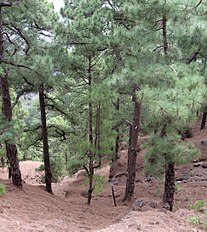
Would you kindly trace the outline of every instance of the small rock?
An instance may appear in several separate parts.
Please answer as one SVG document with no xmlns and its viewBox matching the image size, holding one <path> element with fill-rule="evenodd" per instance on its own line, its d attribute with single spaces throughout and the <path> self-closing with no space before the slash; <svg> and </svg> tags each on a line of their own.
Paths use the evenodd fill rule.
<svg viewBox="0 0 207 232">
<path fill-rule="evenodd" d="M 177 182 L 181 182 L 185 181 L 189 179 L 189 174 L 185 174 L 181 177 L 179 177 L 175 179 Z"/>
<path fill-rule="evenodd" d="M 139 211 L 145 204 L 146 203 L 142 200 L 136 200 L 132 205 L 132 210 L 135 211 Z"/>
<path fill-rule="evenodd" d="M 10 209 L 11 207 L 10 203 L 6 201 L 5 201 L 4 202 L 3 201 L 1 205 L 3 208 L 7 208 Z"/>
<path fill-rule="evenodd" d="M 207 140 L 201 140 L 201 145 L 207 145 Z"/>
<path fill-rule="evenodd" d="M 156 208 L 157 207 L 157 203 L 152 201 L 149 203 L 149 206 L 152 208 Z"/>
<path fill-rule="evenodd" d="M 198 163 L 194 163 L 193 165 L 194 167 L 198 167 L 202 165 L 202 162 Z"/>
<path fill-rule="evenodd" d="M 202 163 L 202 168 L 207 168 L 207 163 L 203 164 Z"/>
<path fill-rule="evenodd" d="M 145 181 L 144 179 L 145 182 L 149 182 L 153 181 L 153 178 L 149 176 L 150 177 L 145 177 Z"/>
</svg>

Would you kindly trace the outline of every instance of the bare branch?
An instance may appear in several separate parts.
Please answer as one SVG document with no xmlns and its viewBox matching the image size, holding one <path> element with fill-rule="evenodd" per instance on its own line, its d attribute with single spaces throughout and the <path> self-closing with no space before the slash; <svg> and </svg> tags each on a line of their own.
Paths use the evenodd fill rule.
<svg viewBox="0 0 207 232">
<path fill-rule="evenodd" d="M 197 55 L 199 55 L 201 50 L 201 46 L 200 46 L 197 51 L 194 52 L 191 57 L 187 59 L 186 63 L 189 64 L 193 62 L 194 61 L 196 61 Z"/>
<path fill-rule="evenodd" d="M 20 97 L 27 93 L 30 93 L 32 90 L 32 88 L 24 88 L 26 89 L 22 89 L 17 95 L 15 101 L 12 106 L 12 109 L 15 107 L 18 102 L 20 98 Z"/>
<path fill-rule="evenodd" d="M 204 0 L 200 0 L 198 3 L 193 9 L 197 8 L 202 2 Z"/>
<path fill-rule="evenodd" d="M 28 40 L 24 34 L 21 30 L 21 29 L 17 27 L 14 23 L 4 23 L 5 27 L 6 27 L 13 31 L 17 32 L 20 37 L 24 40 L 27 46 L 26 50 L 25 51 L 26 55 L 27 54 L 30 48 L 30 45 Z"/>
<path fill-rule="evenodd" d="M 43 74 L 41 74 L 35 70 L 25 65 L 20 64 L 12 62 L 12 61 L 1 60 L 1 62 L 6 64 L 14 66 L 18 68 L 24 68 L 29 70 L 32 71 L 39 76 L 43 77 L 43 78 L 45 77 L 41 75 Z"/>
</svg>

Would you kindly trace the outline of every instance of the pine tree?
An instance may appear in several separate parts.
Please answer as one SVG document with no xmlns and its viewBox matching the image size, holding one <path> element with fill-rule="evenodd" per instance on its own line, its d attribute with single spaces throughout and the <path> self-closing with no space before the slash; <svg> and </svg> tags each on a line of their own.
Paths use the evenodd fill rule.
<svg viewBox="0 0 207 232">
<path fill-rule="evenodd" d="M 5 28 L 4 33 L 4 37 L 6 37 L 5 45 L 6 49 L 5 56 L 1 59 L 2 63 L 9 71 L 11 87 L 13 86 L 17 94 L 17 98 L 12 108 L 15 106 L 21 96 L 26 93 L 38 91 L 39 87 L 44 83 L 47 82 L 46 77 L 52 74 L 50 63 L 52 62 L 47 63 L 49 49 L 51 47 L 51 42 L 47 42 L 45 38 L 50 36 L 51 30 L 57 17 L 51 7 L 47 2 L 43 1 L 35 2 L 37 1 L 25 1 L 12 3 L 10 4 L 15 6 L 11 12 L 8 8 L 4 25 Z M 14 152 L 16 157 L 17 157 L 17 149 L 14 145 L 12 149 L 7 146 L 7 153 Z M 11 102 L 5 104 L 5 109 L 10 107 L 10 116 L 12 113 Z M 48 192 L 51 192 L 51 180 L 46 183 Z M 50 167 L 46 167 L 46 180 L 51 179 L 48 171 Z M 10 65 L 15 68 L 9 70 Z M 51 18 L 50 22 L 48 24 L 48 18 Z M 45 64 L 44 69 L 40 66 Z M 34 16 L 38 12 L 38 17 Z M 48 52 L 43 52 L 45 48 Z M 48 155 L 45 153 L 44 157 Z M 40 59 L 43 62 L 39 62 Z M 9 91 L 9 86 L 7 88 Z M 41 67 L 41 69 L 37 69 Z"/>
<path fill-rule="evenodd" d="M 14 185 L 18 187 L 22 188 L 22 184 L 21 173 L 19 167 L 19 162 L 17 154 L 17 148 L 15 143 L 8 140 L 6 140 L 5 143 L 6 144 L 7 158 L 8 158 L 10 167 L 12 180 Z M 10 87 L 8 80 L 8 70 L 4 67 L 0 78 L 1 85 L 2 105 L 2 114 L 6 123 L 12 121 L 12 117 L 11 100 L 9 87 Z M 4 32 L 3 23 L 2 8 L 5 7 L 11 7 L 13 3 L 9 2 L 1 3 L 0 4 L 0 58 L 1 64 L 4 57 Z"/>
<path fill-rule="evenodd" d="M 85 161 L 85 165 L 83 165 L 88 175 L 89 182 L 88 195 L 88 204 L 91 204 L 92 193 L 94 189 L 93 177 L 94 177 L 94 169 L 100 167 L 101 161 L 101 155 L 110 152 L 111 142 L 111 138 L 114 138 L 113 131 L 109 131 L 112 127 L 112 121 L 110 109 L 111 107 L 113 95 L 109 90 L 110 86 L 107 82 L 107 79 L 112 71 L 111 63 L 106 63 L 107 54 L 110 54 L 108 48 L 109 35 L 106 34 L 110 26 L 107 20 L 110 18 L 110 12 L 107 7 L 103 7 L 103 1 L 93 1 L 89 2 L 83 1 L 74 1 L 76 2 L 66 4 L 62 14 L 68 26 L 62 34 L 65 38 L 66 47 L 70 48 L 69 55 L 70 53 L 69 65 L 70 71 L 76 83 L 76 91 L 82 92 L 81 93 L 82 98 L 80 103 L 76 99 L 76 104 L 81 105 L 82 117 L 82 123 L 78 121 L 80 132 L 83 136 L 81 140 L 82 145 L 77 144 L 82 147 L 80 152 Z M 85 126 L 88 130 L 83 130 Z"/>
</svg>

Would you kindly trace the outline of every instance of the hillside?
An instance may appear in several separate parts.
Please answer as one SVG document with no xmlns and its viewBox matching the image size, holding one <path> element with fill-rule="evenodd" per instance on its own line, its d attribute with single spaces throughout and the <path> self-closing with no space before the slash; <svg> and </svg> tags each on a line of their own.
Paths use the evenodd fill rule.
<svg viewBox="0 0 207 232">
<path fill-rule="evenodd" d="M 136 188 L 133 205 L 125 205 L 122 201 L 125 185 L 125 175 L 117 176 L 114 187 L 118 207 L 114 207 L 111 195 L 111 188 L 107 181 L 109 173 L 109 166 L 105 166 L 98 170 L 99 174 L 105 176 L 106 182 L 105 190 L 100 194 L 93 197 L 91 206 L 87 206 L 84 194 L 86 187 L 84 184 L 84 174 L 81 172 L 72 178 L 65 178 L 59 183 L 53 185 L 54 195 L 51 195 L 44 191 L 44 186 L 38 184 L 42 174 L 36 172 L 35 168 L 39 166 L 39 162 L 26 161 L 21 163 L 22 174 L 25 182 L 23 191 L 17 189 L 11 184 L 10 180 L 5 180 L 6 173 L 0 173 L 1 180 L 0 182 L 5 184 L 7 189 L 7 194 L 0 198 L 0 232 L 18 231 L 25 232 L 40 231 L 44 232 L 65 231 L 71 232 L 98 231 L 107 232 L 114 231 L 123 232 L 121 231 L 166 232 L 177 231 L 175 232 L 203 231 L 198 227 L 193 229 L 192 225 L 185 221 L 194 215 L 203 217 L 206 220 L 204 215 L 189 209 L 189 205 L 199 200 L 205 200 L 207 197 L 207 169 L 205 165 L 205 161 L 196 164 L 192 163 L 177 167 L 176 177 L 178 181 L 179 187 L 176 192 L 175 207 L 174 212 L 172 213 L 163 208 L 161 203 L 162 189 L 162 183 L 154 178 L 144 176 L 143 171 L 143 152 L 141 152 L 138 157 Z M 200 141 L 206 139 L 207 129 L 199 132 L 199 124 L 193 128 L 193 138 L 189 139 L 197 145 L 202 150 L 203 160 L 206 158 L 207 146 L 201 145 Z M 127 154 L 126 150 L 120 150 L 120 159 L 114 170 L 114 174 L 118 174 L 125 171 Z"/>
</svg>

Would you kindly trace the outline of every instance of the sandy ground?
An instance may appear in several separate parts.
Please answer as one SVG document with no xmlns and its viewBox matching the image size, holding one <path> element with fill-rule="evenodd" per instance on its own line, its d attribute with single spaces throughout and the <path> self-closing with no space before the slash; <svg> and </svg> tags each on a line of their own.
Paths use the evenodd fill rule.
<svg viewBox="0 0 207 232">
<path fill-rule="evenodd" d="M 82 170 L 72 178 L 64 177 L 59 183 L 53 184 L 54 196 L 46 192 L 44 186 L 40 184 L 42 173 L 35 171 L 41 164 L 41 162 L 26 161 L 20 163 L 24 185 L 23 191 L 15 188 L 7 178 L 6 170 L 0 170 L 0 182 L 6 185 L 7 192 L 4 196 L 0 197 L 0 232 L 36 232 L 34 231 L 43 232 L 83 232 L 88 231 L 99 232 L 110 232 L 114 231 L 121 232 L 133 232 L 137 231 L 148 232 L 189 232 L 204 231 L 197 226 L 187 223 L 188 218 L 194 216 L 203 218 L 204 215 L 189 209 L 189 205 L 200 199 L 207 200 L 207 169 L 201 166 L 207 162 L 203 160 L 200 166 L 194 167 L 193 163 L 177 167 L 176 178 L 181 179 L 175 198 L 175 209 L 172 213 L 161 207 L 163 183 L 155 179 L 144 176 L 143 171 L 143 151 L 138 155 L 137 166 L 136 190 L 134 197 L 134 203 L 128 205 L 122 202 L 125 186 L 126 177 L 122 175 L 115 180 L 114 187 L 117 203 L 117 207 L 114 207 L 111 192 L 111 188 L 108 182 L 109 170 L 109 166 L 106 165 L 96 172 L 106 178 L 105 189 L 101 194 L 93 196 L 91 207 L 86 204 L 87 200 L 84 194 L 87 189 L 84 183 L 84 175 Z M 207 153 L 207 146 L 202 146 L 200 142 L 207 134 L 207 128 L 203 131 L 199 131 L 199 125 L 196 125 L 193 131 L 194 136 L 191 140 L 201 149 L 205 160 Z M 126 169 L 126 161 L 127 155 L 126 150 L 120 150 L 120 159 L 114 169 L 114 176 L 127 170 Z M 141 207 L 137 206 L 137 202 L 143 204 Z"/>
</svg>

